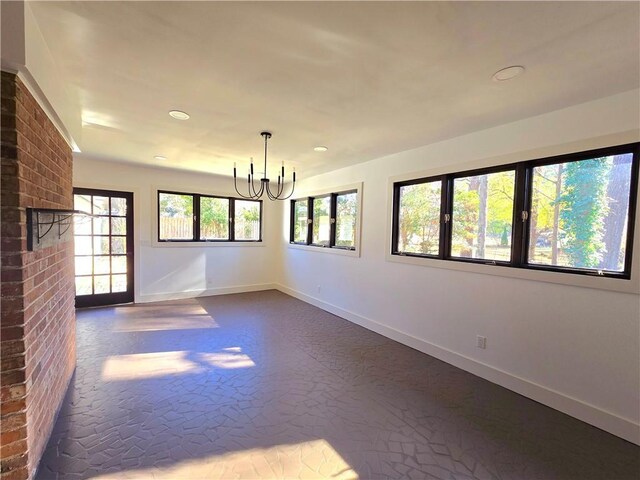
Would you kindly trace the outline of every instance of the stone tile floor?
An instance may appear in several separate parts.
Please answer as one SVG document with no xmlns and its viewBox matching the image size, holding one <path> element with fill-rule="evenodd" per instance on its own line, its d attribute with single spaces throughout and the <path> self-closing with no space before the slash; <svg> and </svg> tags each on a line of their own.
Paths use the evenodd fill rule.
<svg viewBox="0 0 640 480">
<path fill-rule="evenodd" d="M 38 471 L 37 479 L 235 479 L 304 478 L 367 479 L 397 478 L 418 479 L 540 479 L 619 480 L 640 478 L 640 448 L 595 428 L 279 292 L 271 291 L 78 311 L 78 366 Z"/>
</svg>

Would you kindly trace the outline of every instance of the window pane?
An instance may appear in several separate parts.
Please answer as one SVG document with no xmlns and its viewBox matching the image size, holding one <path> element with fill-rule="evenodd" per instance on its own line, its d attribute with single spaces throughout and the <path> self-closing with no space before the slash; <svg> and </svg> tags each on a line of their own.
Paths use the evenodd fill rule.
<svg viewBox="0 0 640 480">
<path fill-rule="evenodd" d="M 86 277 L 75 277 L 76 291 L 76 295 L 92 295 L 92 279 L 91 275 Z"/>
<path fill-rule="evenodd" d="M 92 206 L 91 195 L 82 195 L 74 194 L 74 209 L 82 211 L 86 213 L 92 213 Z"/>
<path fill-rule="evenodd" d="M 74 218 L 74 235 L 91 235 L 92 231 L 92 218 L 87 216 L 75 215 Z"/>
<path fill-rule="evenodd" d="M 112 273 L 127 273 L 127 257 L 123 255 L 123 256 L 111 256 L 112 268 Z"/>
<path fill-rule="evenodd" d="M 111 276 L 107 275 L 94 276 L 94 294 L 109 293 L 110 291 L 110 277 Z"/>
<path fill-rule="evenodd" d="M 92 275 L 92 256 L 75 256 L 75 275 Z"/>
<path fill-rule="evenodd" d="M 306 243 L 308 234 L 308 200 L 296 200 L 294 203 L 294 231 L 293 242 Z"/>
<path fill-rule="evenodd" d="M 159 193 L 159 225 L 160 229 L 159 236 L 160 240 L 194 240 L 193 223 L 193 196 L 177 194 Z"/>
<path fill-rule="evenodd" d="M 119 197 L 111 197 L 111 215 L 118 216 L 126 216 L 126 199 Z"/>
<path fill-rule="evenodd" d="M 342 247 L 355 247 L 356 224 L 357 212 L 357 193 L 353 192 L 336 196 L 336 238 L 335 245 Z"/>
<path fill-rule="evenodd" d="M 126 237 L 122 236 L 118 237 L 114 236 L 111 239 L 111 254 L 126 254 Z"/>
<path fill-rule="evenodd" d="M 126 218 L 122 217 L 111 217 L 111 235 L 126 235 Z"/>
<path fill-rule="evenodd" d="M 330 232 L 330 197 L 324 197 L 322 198 L 317 198 L 313 199 L 313 214 L 312 237 L 312 244 L 329 246 Z"/>
<path fill-rule="evenodd" d="M 97 218 L 93 218 L 93 235 L 109 235 L 109 217 L 99 217 Z"/>
<path fill-rule="evenodd" d="M 439 244 L 441 209 L 441 199 L 442 181 L 437 181 L 400 187 L 398 233 L 398 251 L 402 252 L 435 255 L 439 255 Z"/>
<path fill-rule="evenodd" d="M 229 240 L 229 200 L 220 198 L 200 197 L 200 238 L 208 240 Z"/>
<path fill-rule="evenodd" d="M 93 236 L 94 249 L 93 253 L 94 255 L 109 254 L 109 236 Z"/>
<path fill-rule="evenodd" d="M 109 197 L 93 196 L 93 215 L 109 215 Z"/>
<path fill-rule="evenodd" d="M 455 257 L 461 257 L 503 261 L 511 261 L 511 244 L 515 181 L 515 170 L 454 179 L 454 190 L 452 224 L 452 240 L 451 255 Z"/>
<path fill-rule="evenodd" d="M 112 292 L 125 292 L 127 289 L 127 276 L 125 275 L 113 275 L 111 276 L 112 282 Z"/>
<path fill-rule="evenodd" d="M 625 154 L 538 167 L 533 168 L 532 197 L 529 242 L 529 263 L 611 271 L 624 271 L 624 266 L 630 191 L 632 154 Z"/>
<path fill-rule="evenodd" d="M 106 274 L 110 273 L 110 256 L 95 256 L 94 259 L 94 274 Z"/>
<path fill-rule="evenodd" d="M 260 240 L 260 202 L 254 201 L 235 200 L 235 208 L 234 231 L 236 240 Z"/>
<path fill-rule="evenodd" d="M 76 236 L 74 239 L 75 255 L 92 255 L 93 252 L 92 247 L 92 237 L 88 236 L 84 237 L 80 236 Z"/>
</svg>

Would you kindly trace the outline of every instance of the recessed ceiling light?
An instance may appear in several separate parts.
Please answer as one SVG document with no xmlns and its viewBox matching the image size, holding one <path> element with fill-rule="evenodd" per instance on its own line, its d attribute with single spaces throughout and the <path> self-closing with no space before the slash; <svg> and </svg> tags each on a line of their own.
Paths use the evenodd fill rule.
<svg viewBox="0 0 640 480">
<path fill-rule="evenodd" d="M 190 115 L 185 112 L 177 110 L 171 110 L 170 112 L 169 110 L 169 115 L 174 118 L 180 120 L 186 120 L 190 118 Z"/>
<path fill-rule="evenodd" d="M 161 155 L 157 155 L 153 157 L 155 158 L 153 159 L 160 160 L 162 161 L 167 159 L 167 157 Z"/>
<path fill-rule="evenodd" d="M 519 65 L 511 66 L 502 69 L 498 71 L 492 76 L 492 80 L 497 82 L 506 81 L 514 78 L 524 73 L 525 69 L 524 67 Z"/>
<path fill-rule="evenodd" d="M 326 152 L 328 149 L 328 147 L 324 146 L 316 146 L 315 148 L 314 146 L 314 151 L 319 152 Z"/>
</svg>

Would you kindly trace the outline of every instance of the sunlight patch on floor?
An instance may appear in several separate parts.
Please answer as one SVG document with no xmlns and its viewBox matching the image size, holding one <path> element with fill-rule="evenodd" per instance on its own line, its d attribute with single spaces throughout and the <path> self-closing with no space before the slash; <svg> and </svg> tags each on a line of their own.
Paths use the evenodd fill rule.
<svg viewBox="0 0 640 480">
<path fill-rule="evenodd" d="M 240 353 L 228 353 L 225 352 L 221 353 L 204 353 L 200 354 L 200 358 L 204 361 L 212 365 L 213 367 L 227 369 L 249 368 L 255 366 L 255 364 L 248 355 Z"/>
<path fill-rule="evenodd" d="M 102 373 L 102 380 L 107 381 L 135 380 L 158 377 L 168 375 L 191 373 L 199 373 L 203 368 L 186 358 L 188 351 L 171 351 L 169 352 L 158 352 L 111 356 L 107 358 L 103 366 Z"/>
<path fill-rule="evenodd" d="M 102 372 L 102 381 L 140 380 L 171 375 L 196 374 L 211 370 L 222 369 L 238 369 L 256 367 L 255 362 L 247 355 L 241 352 L 241 347 L 229 347 L 220 352 L 201 352 L 179 351 L 145 353 L 111 356 L 107 358 L 103 365 Z"/>
<path fill-rule="evenodd" d="M 125 311 L 125 317 L 117 320 L 114 325 L 113 330 L 117 332 L 128 332 L 172 330 L 214 328 L 220 327 L 204 308 L 198 305 L 180 305 L 178 314 L 175 306 L 163 306 L 137 307 L 129 311 Z"/>
<path fill-rule="evenodd" d="M 267 448 L 259 448 L 190 460 L 179 461 L 175 465 L 164 468 L 153 468 L 124 471 L 92 477 L 92 480 L 144 480 L 152 478 L 156 480 L 196 479 L 259 479 L 264 480 L 287 479 L 317 479 L 358 480 L 358 475 L 330 444 L 324 438 L 295 444 L 279 445 Z"/>
</svg>

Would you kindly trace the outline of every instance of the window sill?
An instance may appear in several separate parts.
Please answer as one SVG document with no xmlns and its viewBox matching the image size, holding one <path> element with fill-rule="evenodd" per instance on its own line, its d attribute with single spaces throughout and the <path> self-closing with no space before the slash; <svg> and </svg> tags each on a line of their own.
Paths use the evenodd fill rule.
<svg viewBox="0 0 640 480">
<path fill-rule="evenodd" d="M 288 247 L 294 249 L 305 250 L 320 253 L 324 253 L 355 257 L 361 257 L 358 249 L 353 250 L 344 248 L 327 247 L 290 243 L 289 242 Z"/>
<path fill-rule="evenodd" d="M 418 256 L 398 255 L 386 253 L 386 261 L 414 265 L 423 267 L 438 268 L 527 280 L 581 287 L 635 294 L 640 294 L 640 284 L 636 276 L 628 279 L 569 273 L 568 272 L 550 271 L 533 268 L 518 268 L 506 267 L 500 264 L 489 264 L 473 262 L 444 260 Z"/>
<path fill-rule="evenodd" d="M 151 242 L 151 246 L 155 248 L 190 248 L 199 247 L 203 248 L 220 247 L 228 247 L 232 248 L 237 247 L 263 247 L 266 243 L 263 241 L 210 241 L 206 242 L 184 241 L 161 241 L 155 240 Z"/>
</svg>

